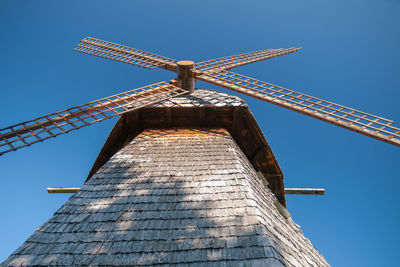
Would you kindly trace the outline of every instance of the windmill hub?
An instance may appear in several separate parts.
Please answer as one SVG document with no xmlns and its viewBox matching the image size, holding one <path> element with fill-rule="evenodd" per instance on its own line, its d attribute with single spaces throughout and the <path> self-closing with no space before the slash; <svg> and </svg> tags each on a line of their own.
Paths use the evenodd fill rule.
<svg viewBox="0 0 400 267">
<path fill-rule="evenodd" d="M 186 67 L 191 68 L 194 66 L 194 62 L 189 60 L 181 60 L 183 61 L 179 61 L 177 62 L 178 66 L 182 67 Z"/>
<path fill-rule="evenodd" d="M 177 79 L 179 82 L 181 87 L 186 90 L 190 92 L 188 93 L 193 93 L 194 91 L 194 79 L 193 75 L 192 70 L 194 67 L 194 62 L 192 61 L 187 60 L 183 60 L 178 62 L 177 63 Z"/>
</svg>

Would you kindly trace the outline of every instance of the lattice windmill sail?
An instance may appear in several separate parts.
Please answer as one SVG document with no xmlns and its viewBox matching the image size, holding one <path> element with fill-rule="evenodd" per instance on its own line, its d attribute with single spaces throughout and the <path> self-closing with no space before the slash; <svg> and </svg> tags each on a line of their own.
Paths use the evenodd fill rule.
<svg viewBox="0 0 400 267">
<path fill-rule="evenodd" d="M 195 80 L 200 80 L 244 94 L 324 121 L 368 136 L 400 147 L 400 129 L 394 126 L 393 121 L 301 93 L 229 71 L 233 68 L 260 61 L 296 52 L 300 48 L 276 49 L 271 49 L 219 58 L 198 63 L 190 61 L 178 61 L 149 52 L 89 37 L 80 41 L 74 50 L 85 53 L 145 68 L 151 69 L 159 67 L 177 73 L 177 78 L 169 83 L 163 82 L 153 84 L 57 112 L 28 121 L 0 129 L 0 155 L 10 152 L 67 132 L 84 127 L 121 114 L 171 98 L 185 94 L 193 93 Z"/>
</svg>

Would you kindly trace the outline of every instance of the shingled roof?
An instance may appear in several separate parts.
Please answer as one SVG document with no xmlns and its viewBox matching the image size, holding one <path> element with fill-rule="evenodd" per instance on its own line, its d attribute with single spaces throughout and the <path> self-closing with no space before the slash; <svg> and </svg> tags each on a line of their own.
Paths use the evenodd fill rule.
<svg viewBox="0 0 400 267">
<path fill-rule="evenodd" d="M 56 265 L 61 266 L 82 265 L 105 266 L 171 266 L 330 266 L 305 237 L 299 227 L 289 218 L 284 218 L 276 207 L 278 200 L 274 194 L 261 180 L 254 165 L 237 143 L 231 132 L 224 127 L 204 127 L 157 129 L 147 128 L 133 137 L 96 170 L 79 190 L 43 225 L 18 249 L 4 262 L 1 266 L 43 266 Z M 122 133 L 117 124 L 101 152 L 108 153 L 115 148 L 109 143 Z M 123 123 L 121 119 L 118 125 L 124 129 Z M 169 123 L 175 123 L 173 118 Z"/>
</svg>

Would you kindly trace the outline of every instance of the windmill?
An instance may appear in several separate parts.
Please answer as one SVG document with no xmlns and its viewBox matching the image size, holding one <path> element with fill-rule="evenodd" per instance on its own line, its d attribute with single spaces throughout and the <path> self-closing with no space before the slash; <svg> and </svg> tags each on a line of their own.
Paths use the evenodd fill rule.
<svg viewBox="0 0 400 267">
<path fill-rule="evenodd" d="M 75 50 L 85 53 L 150 69 L 158 67 L 177 73 L 177 78 L 168 83 L 164 82 L 154 84 L 91 102 L 15 125 L 1 129 L 0 155 L 13 151 L 67 132 L 87 126 L 118 115 L 130 113 L 145 107 L 186 96 L 195 94 L 194 85 L 196 80 L 204 81 L 275 104 L 330 123 L 374 138 L 395 145 L 400 146 L 400 129 L 392 126 L 393 122 L 389 120 L 339 105 L 245 76 L 231 72 L 232 68 L 298 51 L 298 48 L 280 49 L 272 49 L 226 57 L 197 63 L 190 61 L 177 61 L 147 52 L 132 48 L 88 37 L 80 42 Z M 167 136 L 173 138 L 187 134 L 200 137 L 207 134 L 200 132 L 154 132 L 150 130 L 138 136 L 139 140 L 145 140 L 151 136 Z M 299 262 L 303 265 L 301 257 L 292 260 L 285 258 L 286 252 L 276 252 L 263 250 L 263 257 L 272 258 L 281 262 Z M 322 266 L 327 265 L 314 249 L 307 246 L 307 242 L 303 240 L 300 246 L 309 251 L 313 262 Z M 104 158 L 99 157 L 89 177 L 93 176 L 107 163 L 111 156 Z M 212 135 L 217 139 L 222 135 L 229 135 L 213 129 Z M 270 152 L 266 151 L 267 156 L 274 166 L 279 169 Z M 285 200 L 279 197 L 279 192 L 271 188 L 276 197 L 283 205 Z M 18 253 L 29 252 L 29 244 L 20 249 Z M 60 264 L 59 259 L 45 258 L 51 263 Z M 291 228 L 287 231 L 296 235 L 295 227 L 288 222 Z M 70 259 L 63 259 L 66 265 L 71 264 Z M 112 248 L 102 247 L 97 250 L 112 250 Z M 267 177 L 267 183 L 273 181 L 272 177 Z M 259 256 L 254 256 L 253 260 L 256 264 Z M 124 212 L 118 216 L 128 216 Z M 48 228 L 37 230 L 46 232 Z M 287 219 L 284 211 L 280 213 Z M 235 244 L 234 248 L 244 246 Z M 232 261 L 237 260 L 233 257 L 228 259 Z M 278 210 L 283 208 L 276 204 Z M 128 144 L 124 143 L 119 148 Z M 142 214 L 142 210 L 136 212 Z M 141 258 L 137 260 L 146 261 Z M 195 262 L 199 261 L 197 257 Z"/>
</svg>

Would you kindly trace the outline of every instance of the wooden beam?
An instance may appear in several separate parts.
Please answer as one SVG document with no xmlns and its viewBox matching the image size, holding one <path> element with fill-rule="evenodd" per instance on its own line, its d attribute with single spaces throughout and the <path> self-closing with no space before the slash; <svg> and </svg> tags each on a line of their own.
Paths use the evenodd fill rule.
<svg viewBox="0 0 400 267">
<path fill-rule="evenodd" d="M 289 194 L 304 195 L 324 195 L 325 191 L 325 189 L 319 188 L 285 188 L 284 190 L 285 194 Z"/>
<path fill-rule="evenodd" d="M 239 136 L 240 128 L 242 128 L 243 121 L 242 123 L 241 119 L 242 121 L 242 114 L 239 107 L 234 107 L 233 110 L 232 127 L 232 137 L 234 138 L 238 138 Z"/>
<path fill-rule="evenodd" d="M 81 187 L 48 187 L 47 190 L 48 193 L 73 193 L 77 192 L 80 188 Z"/>
<path fill-rule="evenodd" d="M 283 205 L 282 205 L 277 199 L 274 203 L 275 206 L 281 215 L 286 219 L 287 219 L 292 216 L 291 215 Z"/>
<path fill-rule="evenodd" d="M 262 181 L 265 186 L 268 186 L 269 184 L 269 183 L 265 177 L 262 173 L 263 172 L 258 171 L 257 173 L 259 177 Z"/>
<path fill-rule="evenodd" d="M 325 191 L 325 189 L 319 188 L 285 188 L 285 194 L 307 195 L 324 195 Z M 73 193 L 77 192 L 80 188 L 81 187 L 48 187 L 47 189 L 48 193 Z M 264 179 L 262 179 L 264 183 L 264 180 L 268 185 L 268 183 L 264 177 L 262 176 Z M 260 177 L 262 177 L 261 176 L 259 173 Z"/>
<path fill-rule="evenodd" d="M 171 109 L 170 107 L 166 107 L 165 110 L 165 118 L 166 126 L 167 128 L 171 128 L 172 124 L 172 118 Z"/>
</svg>

